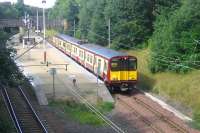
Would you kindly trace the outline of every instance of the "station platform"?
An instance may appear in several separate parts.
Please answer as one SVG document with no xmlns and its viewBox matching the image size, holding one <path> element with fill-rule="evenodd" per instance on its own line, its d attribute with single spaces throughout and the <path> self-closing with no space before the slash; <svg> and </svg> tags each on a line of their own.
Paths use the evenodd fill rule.
<svg viewBox="0 0 200 133">
<path fill-rule="evenodd" d="M 114 102 L 113 98 L 102 81 L 98 80 L 97 83 L 97 77 L 78 64 L 66 55 L 51 45 L 51 44 L 47 43 L 47 60 L 49 63 L 48 68 L 43 62 L 44 58 L 43 53 L 44 52 L 43 47 L 43 43 L 38 45 L 16 61 L 18 65 L 23 72 L 31 81 L 36 93 L 40 105 L 47 105 L 49 100 L 55 95 L 54 99 L 60 99 L 62 100 L 74 98 L 74 95 L 79 94 L 90 102 L 93 103 L 100 99 L 105 102 Z M 25 46 L 21 44 L 15 46 L 17 51 L 17 55 L 19 55 L 31 47 Z M 54 77 L 54 83 L 55 93 L 53 89 L 53 77 L 50 72 L 51 68 L 56 68 L 56 73 Z M 73 83 L 73 79 L 76 79 L 76 84 Z M 62 64 L 68 64 L 67 69 L 65 65 Z"/>
</svg>

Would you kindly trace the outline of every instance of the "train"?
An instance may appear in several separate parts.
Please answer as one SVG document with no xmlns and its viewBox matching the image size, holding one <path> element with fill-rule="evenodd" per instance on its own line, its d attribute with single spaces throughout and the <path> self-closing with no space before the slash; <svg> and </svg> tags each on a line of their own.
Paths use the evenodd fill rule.
<svg viewBox="0 0 200 133">
<path fill-rule="evenodd" d="M 133 90 L 136 86 L 138 80 L 137 63 L 137 58 L 133 56 L 131 56 L 125 53 L 116 51 L 96 44 L 88 43 L 76 38 L 63 34 L 59 34 L 54 36 L 52 36 L 50 41 L 52 42 L 53 46 L 60 50 L 61 51 L 81 65 L 103 80 L 108 89 L 112 92 L 117 89 L 123 91 L 129 91 Z"/>
</svg>

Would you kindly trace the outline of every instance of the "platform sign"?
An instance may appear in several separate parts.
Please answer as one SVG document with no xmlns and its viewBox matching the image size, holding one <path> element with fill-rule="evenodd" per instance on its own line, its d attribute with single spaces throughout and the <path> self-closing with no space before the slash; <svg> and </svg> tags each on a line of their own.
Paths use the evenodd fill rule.
<svg viewBox="0 0 200 133">
<path fill-rule="evenodd" d="M 53 100 L 55 100 L 55 76 L 57 73 L 56 68 L 50 68 L 49 72 L 48 70 L 49 74 L 53 77 Z"/>
<path fill-rule="evenodd" d="M 57 74 L 56 68 L 50 68 L 49 73 L 49 74 L 53 76 Z"/>
</svg>

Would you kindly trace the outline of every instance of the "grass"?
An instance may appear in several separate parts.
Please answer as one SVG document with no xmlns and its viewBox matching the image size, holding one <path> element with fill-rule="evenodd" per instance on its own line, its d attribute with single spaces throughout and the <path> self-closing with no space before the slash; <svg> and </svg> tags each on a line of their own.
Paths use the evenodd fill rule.
<svg viewBox="0 0 200 133">
<path fill-rule="evenodd" d="M 49 104 L 52 107 L 60 109 L 64 112 L 65 116 L 69 117 L 70 115 L 70 118 L 80 123 L 81 124 L 86 124 L 96 126 L 100 126 L 105 124 L 103 120 L 102 120 L 88 109 L 84 104 L 82 104 L 72 101 L 54 101 Z M 109 103 L 99 103 L 97 108 L 100 110 L 104 110 L 103 113 L 107 113 L 111 111 L 113 108 L 113 104 Z"/>
<path fill-rule="evenodd" d="M 200 96 L 199 98 L 200 90 L 200 71 L 196 70 L 186 74 L 179 74 L 171 72 L 165 72 L 153 74 L 149 71 L 148 66 L 149 49 L 144 49 L 142 50 L 135 50 L 129 51 L 129 54 L 136 56 L 138 59 L 139 82 L 138 86 L 143 89 L 157 94 L 161 96 L 169 98 L 176 102 L 180 103 L 182 105 L 191 109 L 192 113 L 188 112 L 184 112 L 188 115 L 193 117 L 195 127 L 199 128 L 200 130 Z"/>
<path fill-rule="evenodd" d="M 111 112 L 114 107 L 114 103 L 108 102 L 100 102 L 97 104 L 97 108 L 102 112 L 106 114 L 107 113 Z"/>
</svg>

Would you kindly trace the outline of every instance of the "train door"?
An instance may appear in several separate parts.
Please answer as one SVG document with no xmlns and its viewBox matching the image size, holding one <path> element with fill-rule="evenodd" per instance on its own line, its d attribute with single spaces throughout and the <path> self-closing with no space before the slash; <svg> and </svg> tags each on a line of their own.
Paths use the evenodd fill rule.
<svg viewBox="0 0 200 133">
<path fill-rule="evenodd" d="M 101 59 L 98 59 L 97 71 L 97 75 L 99 75 L 100 77 L 101 73 Z"/>
<path fill-rule="evenodd" d="M 87 61 L 86 51 L 84 51 L 84 65 L 86 68 L 86 59 Z"/>
<path fill-rule="evenodd" d="M 97 62 L 97 59 L 95 54 L 94 56 L 93 69 L 93 71 L 96 75 L 96 68 L 97 64 L 96 66 Z"/>
<path fill-rule="evenodd" d="M 128 59 L 126 58 L 122 58 L 120 62 L 120 68 L 121 66 L 120 70 L 121 68 L 120 73 L 120 80 L 128 80 L 128 74 L 129 76 L 128 72 L 129 74 L 128 69 Z"/>
</svg>

